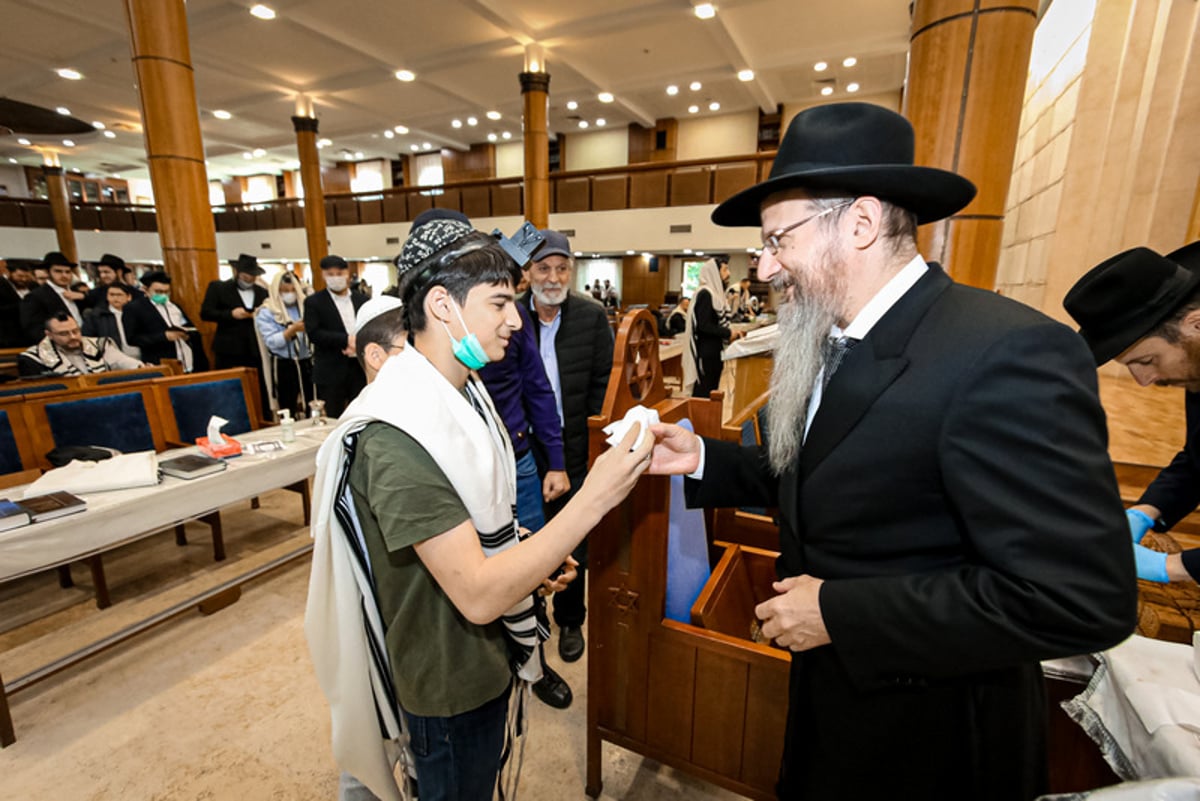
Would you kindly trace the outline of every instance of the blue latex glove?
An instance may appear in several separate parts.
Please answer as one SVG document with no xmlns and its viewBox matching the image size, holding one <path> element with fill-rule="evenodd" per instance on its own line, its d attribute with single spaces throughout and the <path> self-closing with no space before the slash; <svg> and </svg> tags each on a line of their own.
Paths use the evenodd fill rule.
<svg viewBox="0 0 1200 801">
<path fill-rule="evenodd" d="M 1154 521 L 1147 515 L 1139 510 L 1131 509 L 1127 509 L 1126 513 L 1133 541 L 1135 545 L 1141 542 L 1145 535 L 1154 525 Z"/>
<path fill-rule="evenodd" d="M 1143 546 L 1134 544 L 1134 548 L 1137 577 L 1144 580 L 1162 583 L 1169 583 L 1169 579 L 1166 566 L 1167 554 L 1151 550 Z"/>
</svg>

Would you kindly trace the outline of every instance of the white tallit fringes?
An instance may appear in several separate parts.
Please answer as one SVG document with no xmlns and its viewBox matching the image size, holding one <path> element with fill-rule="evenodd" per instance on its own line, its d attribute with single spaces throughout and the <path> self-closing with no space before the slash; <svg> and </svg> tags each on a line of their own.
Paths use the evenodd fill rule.
<svg viewBox="0 0 1200 801">
<path fill-rule="evenodd" d="M 528 721 L 525 714 L 531 699 L 531 683 L 527 681 L 518 681 L 512 690 L 506 722 L 505 742 L 497 785 L 498 797 L 501 801 L 516 801 L 520 776 L 523 765 L 526 737 L 525 727 Z"/>
</svg>

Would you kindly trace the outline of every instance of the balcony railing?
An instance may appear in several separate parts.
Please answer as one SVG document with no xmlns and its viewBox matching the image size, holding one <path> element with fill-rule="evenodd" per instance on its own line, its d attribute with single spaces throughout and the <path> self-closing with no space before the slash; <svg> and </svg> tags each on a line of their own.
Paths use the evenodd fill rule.
<svg viewBox="0 0 1200 801">
<path fill-rule="evenodd" d="M 551 177 L 551 213 L 581 212 L 714 204 L 766 178 L 776 153 L 768 152 L 753 155 L 703 160 L 637 164 L 605 169 L 553 173 Z M 439 186 L 406 187 L 367 193 L 327 194 L 325 200 L 327 226 L 335 226 L 409 222 L 423 211 L 433 208 L 455 209 L 472 218 L 523 215 L 523 179 L 512 177 L 447 183 Z M 304 228 L 304 200 L 280 199 L 267 202 L 212 207 L 217 232 Z M 76 230 L 157 231 L 157 222 L 153 206 L 73 203 L 72 220 Z M 0 226 L 54 228 L 48 200 L 0 198 Z"/>
</svg>

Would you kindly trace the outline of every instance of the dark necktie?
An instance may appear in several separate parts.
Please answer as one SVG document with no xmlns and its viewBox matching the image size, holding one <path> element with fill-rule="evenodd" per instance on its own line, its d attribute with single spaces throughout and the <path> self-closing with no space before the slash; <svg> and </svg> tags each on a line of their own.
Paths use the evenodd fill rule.
<svg viewBox="0 0 1200 801">
<path fill-rule="evenodd" d="M 822 381 L 822 391 L 824 392 L 834 373 L 836 372 L 848 351 L 856 345 L 860 340 L 843 336 L 835 337 L 827 337 L 824 349 L 824 369 Z"/>
</svg>

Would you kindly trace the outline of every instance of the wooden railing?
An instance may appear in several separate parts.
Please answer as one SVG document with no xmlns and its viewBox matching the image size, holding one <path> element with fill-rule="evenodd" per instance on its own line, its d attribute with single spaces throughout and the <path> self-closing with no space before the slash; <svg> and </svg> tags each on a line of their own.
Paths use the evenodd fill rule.
<svg viewBox="0 0 1200 801">
<path fill-rule="evenodd" d="M 766 178 L 776 153 L 772 152 L 704 160 L 636 164 L 595 170 L 562 172 L 551 174 L 551 213 L 582 212 L 714 204 Z M 472 218 L 523 215 L 523 179 L 511 177 L 446 183 L 439 186 L 405 187 L 366 193 L 335 193 L 325 195 L 327 225 L 335 226 L 409 222 L 427 208 L 446 208 L 460 211 Z M 304 200 L 290 198 L 250 204 L 230 204 L 212 207 L 217 232 L 303 228 Z M 153 206 L 72 203 L 73 225 L 78 230 L 157 231 L 157 221 Z M 0 198 L 0 226 L 53 228 L 53 220 L 47 200 Z"/>
</svg>

